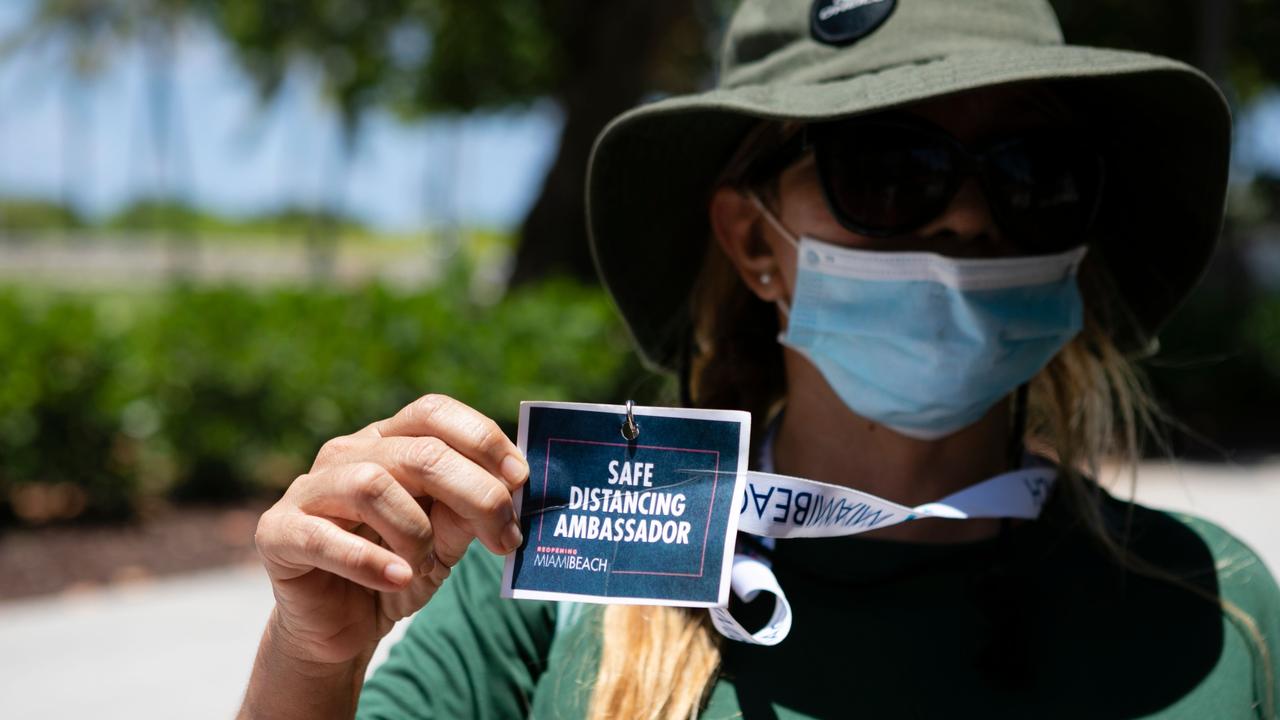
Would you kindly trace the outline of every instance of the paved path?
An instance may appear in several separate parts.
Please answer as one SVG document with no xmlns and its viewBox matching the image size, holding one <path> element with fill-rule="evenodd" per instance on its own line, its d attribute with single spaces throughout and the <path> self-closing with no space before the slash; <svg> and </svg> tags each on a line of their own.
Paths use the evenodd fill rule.
<svg viewBox="0 0 1280 720">
<path fill-rule="evenodd" d="M 1184 511 L 1211 520 L 1228 529 L 1260 555 L 1275 575 L 1280 576 L 1280 463 L 1273 462 L 1268 464 L 1240 466 L 1185 463 L 1177 464 L 1150 464 L 1143 467 L 1139 475 L 1137 498 L 1142 503 L 1156 507 Z M 1111 487 L 1113 492 L 1124 497 L 1130 496 L 1126 480 Z"/>
<path fill-rule="evenodd" d="M 28 720 L 87 718 L 106 720 L 230 718 L 238 706 L 260 632 L 272 602 L 269 586 L 258 567 L 238 567 L 152 583 L 121 587 L 89 595 L 0 604 L 0 717 Z M 1190 511 L 1224 524 L 1258 551 L 1273 570 L 1280 569 L 1280 525 L 1272 518 L 1280 508 L 1280 463 L 1251 468 L 1185 465 L 1178 469 L 1163 465 L 1144 467 L 1139 498 L 1147 504 Z M 390 643 L 384 642 L 377 663 Z"/>
<path fill-rule="evenodd" d="M 144 236 L 85 235 L 66 238 L 51 236 L 22 241 L 0 237 L 0 281 L 16 281 L 54 287 L 100 290 L 161 286 L 175 279 L 175 268 L 182 270 L 184 279 L 198 283 L 268 286 L 306 283 L 314 276 L 306 246 L 299 241 L 185 241 L 178 255 L 163 238 Z M 334 248 L 327 278 L 341 285 L 359 285 L 374 280 L 405 288 L 421 288 L 436 282 L 448 258 L 433 253 L 425 244 L 338 243 Z"/>
</svg>

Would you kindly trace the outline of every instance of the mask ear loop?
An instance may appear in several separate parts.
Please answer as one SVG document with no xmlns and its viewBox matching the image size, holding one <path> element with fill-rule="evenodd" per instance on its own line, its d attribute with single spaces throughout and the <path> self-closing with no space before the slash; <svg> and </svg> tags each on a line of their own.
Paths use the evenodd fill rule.
<svg viewBox="0 0 1280 720">
<path fill-rule="evenodd" d="M 773 213 L 768 208 L 754 191 L 748 189 L 744 193 L 766 220 L 798 253 L 799 249 L 799 243 L 793 233 L 787 229 Z M 782 311 L 785 316 L 790 317 L 790 309 L 788 301 L 784 298 L 779 298 L 775 302 Z"/>
<path fill-rule="evenodd" d="M 794 248 L 798 250 L 798 241 L 792 232 L 787 229 L 773 213 L 763 202 L 755 192 L 751 190 L 746 190 L 745 193 L 747 197 L 766 219 Z"/>
<path fill-rule="evenodd" d="M 692 350 L 695 340 L 693 327 L 691 323 L 687 330 L 679 353 L 678 376 L 679 394 L 681 405 L 687 408 L 695 407 L 692 391 Z M 754 191 L 748 189 L 744 193 L 772 226 L 798 251 L 798 243 L 792 233 L 788 231 L 760 199 Z M 775 301 L 786 317 L 790 316 L 789 304 L 784 297 Z M 783 333 L 779 333 L 780 340 Z"/>
<path fill-rule="evenodd" d="M 1024 435 L 1026 430 L 1028 395 L 1028 383 L 1023 382 L 1015 391 L 1014 402 L 1014 413 L 1012 421 L 1012 433 L 1009 439 L 1008 454 L 1009 466 L 1015 469 L 1021 467 L 1025 453 L 1025 446 Z"/>
</svg>

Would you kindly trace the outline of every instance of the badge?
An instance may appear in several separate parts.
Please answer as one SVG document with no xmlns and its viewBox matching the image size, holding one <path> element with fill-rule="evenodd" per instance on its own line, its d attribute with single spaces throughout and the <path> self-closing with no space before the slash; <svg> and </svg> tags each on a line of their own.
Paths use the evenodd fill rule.
<svg viewBox="0 0 1280 720">
<path fill-rule="evenodd" d="M 815 40 L 829 45 L 844 46 L 849 45 L 871 33 L 887 20 L 896 7 L 896 0 L 815 0 L 811 8 L 810 26 L 811 34 Z"/>
<path fill-rule="evenodd" d="M 531 468 L 530 479 L 514 499 L 525 543 L 506 558 L 501 595 L 509 598 L 706 607 L 727 606 L 741 490 L 748 464 L 749 412 L 566 403 L 526 402 L 521 405 L 518 442 Z"/>
</svg>

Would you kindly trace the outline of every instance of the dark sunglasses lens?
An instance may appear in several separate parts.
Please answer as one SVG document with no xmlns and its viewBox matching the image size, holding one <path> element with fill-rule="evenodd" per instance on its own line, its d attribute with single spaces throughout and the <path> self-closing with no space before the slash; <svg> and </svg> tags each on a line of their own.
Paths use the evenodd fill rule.
<svg viewBox="0 0 1280 720">
<path fill-rule="evenodd" d="M 1102 162 L 1099 154 L 1086 146 L 1060 138 L 1042 137 L 1012 141 L 994 149 L 988 156 L 987 192 L 1003 228 L 1021 246 L 1034 253 L 1058 252 L 1084 243 L 1096 210 L 1102 184 Z"/>
<path fill-rule="evenodd" d="M 900 127 L 866 125 L 824 135 L 817 145 L 817 160 L 828 200 L 838 219 L 851 230 L 870 235 L 888 235 L 908 230 L 942 211 L 953 189 L 956 171 L 954 154 L 947 145 L 921 133 Z"/>
</svg>

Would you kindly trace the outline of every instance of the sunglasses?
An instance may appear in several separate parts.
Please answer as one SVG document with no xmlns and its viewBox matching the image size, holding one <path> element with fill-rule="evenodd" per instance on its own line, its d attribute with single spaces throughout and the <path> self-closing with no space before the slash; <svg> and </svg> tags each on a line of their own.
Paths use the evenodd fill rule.
<svg viewBox="0 0 1280 720">
<path fill-rule="evenodd" d="M 879 115 L 809 125 L 775 154 L 767 169 L 770 178 L 811 150 L 814 154 L 821 187 L 831 213 L 844 228 L 865 236 L 881 238 L 906 235 L 943 215 L 968 176 L 977 176 L 998 227 L 1026 254 L 1057 253 L 1083 244 L 1097 214 L 1104 180 L 1104 160 L 1097 144 L 1078 131 L 1061 128 L 1040 128 L 1005 137 L 971 149 L 929 121 L 909 115 Z"/>
</svg>

